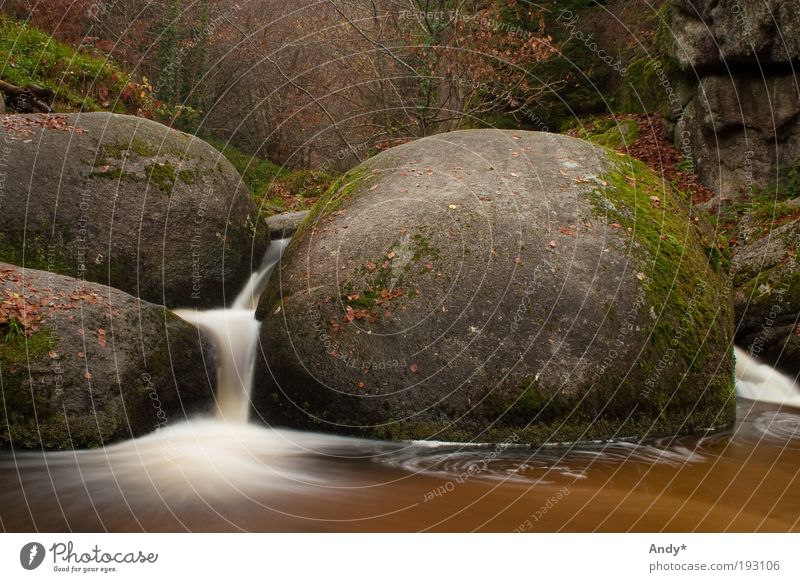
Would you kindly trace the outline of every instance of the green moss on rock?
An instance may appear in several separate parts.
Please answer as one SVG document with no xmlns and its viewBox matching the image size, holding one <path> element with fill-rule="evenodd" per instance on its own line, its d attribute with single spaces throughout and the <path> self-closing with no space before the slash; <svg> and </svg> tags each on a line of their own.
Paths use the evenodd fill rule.
<svg viewBox="0 0 800 582">
<path fill-rule="evenodd" d="M 609 152 L 610 169 L 603 177 L 604 188 L 593 192 L 592 199 L 596 214 L 622 226 L 634 248 L 636 275 L 645 294 L 646 304 L 652 306 L 649 341 L 640 354 L 640 361 L 657 367 L 660 361 L 667 361 L 666 369 L 659 370 L 659 382 L 645 388 L 645 398 L 638 397 L 639 404 L 658 414 L 654 432 L 665 435 L 684 431 L 677 424 L 698 428 L 718 427 L 733 422 L 735 416 L 734 383 L 731 347 L 727 345 L 732 333 L 732 307 L 727 287 L 703 249 L 698 233 L 683 202 L 661 179 L 642 163 L 627 156 Z"/>
<path fill-rule="evenodd" d="M 150 158 L 156 155 L 157 152 L 142 140 L 135 138 L 128 143 L 118 142 L 102 143 L 99 147 L 100 154 L 103 161 L 108 159 L 123 160 L 132 152 L 138 156 L 144 158 Z"/>
<path fill-rule="evenodd" d="M 631 119 L 622 120 L 618 121 L 612 118 L 608 118 L 595 121 L 590 127 L 579 130 L 579 137 L 601 146 L 612 148 L 626 148 L 633 144 L 638 138 L 640 133 L 639 128 L 635 120 Z"/>
<path fill-rule="evenodd" d="M 175 168 L 169 161 L 164 162 L 156 162 L 147 167 L 148 182 L 154 185 L 163 192 L 168 194 L 172 192 L 177 178 L 177 174 Z"/>
<path fill-rule="evenodd" d="M 358 191 L 367 179 L 374 175 L 368 167 L 358 166 L 334 181 L 327 190 L 310 210 L 306 218 L 299 226 L 294 238 L 299 239 L 306 233 L 309 228 L 322 221 L 338 209 L 343 201 Z"/>
<path fill-rule="evenodd" d="M 46 330 L 41 330 L 29 336 L 19 334 L 9 338 L 0 337 L 0 362 L 4 373 L 19 367 L 27 367 L 28 362 L 42 358 L 55 346 L 55 338 Z"/>
</svg>

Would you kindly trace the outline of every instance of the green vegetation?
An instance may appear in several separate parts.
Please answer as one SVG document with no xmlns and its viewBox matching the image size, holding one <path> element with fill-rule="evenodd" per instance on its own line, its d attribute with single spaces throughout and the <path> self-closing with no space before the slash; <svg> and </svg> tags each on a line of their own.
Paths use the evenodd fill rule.
<svg viewBox="0 0 800 582">
<path fill-rule="evenodd" d="M 155 156 L 157 152 L 151 148 L 148 144 L 138 138 L 134 138 L 130 143 L 104 143 L 100 145 L 101 161 L 105 162 L 108 157 L 116 160 L 122 160 L 130 150 L 142 158 L 149 158 Z"/>
<path fill-rule="evenodd" d="M 308 209 L 324 194 L 336 177 L 324 170 L 312 169 L 288 169 L 256 155 L 249 154 L 225 142 L 211 138 L 205 138 L 208 142 L 220 151 L 236 169 L 256 202 L 262 204 L 267 215 L 283 211 Z"/>
<path fill-rule="evenodd" d="M 4 341 L 7 343 L 11 342 L 15 337 L 25 334 L 21 323 L 16 318 L 12 318 L 5 324 L 4 335 Z"/>
<path fill-rule="evenodd" d="M 358 190 L 365 180 L 373 176 L 372 172 L 368 167 L 358 166 L 336 179 L 314 205 L 311 209 L 307 217 L 294 236 L 299 240 L 309 224 L 314 225 L 336 210 L 346 198 Z"/>
<path fill-rule="evenodd" d="M 656 390 L 645 399 L 636 397 L 636 387 L 631 387 L 630 397 L 646 409 L 655 406 L 654 413 L 660 414 L 658 434 L 681 433 L 681 427 L 670 425 L 669 419 L 686 418 L 686 428 L 695 429 L 723 424 L 733 419 L 733 381 L 731 356 L 726 342 L 729 335 L 714 330 L 732 326 L 732 310 L 726 287 L 703 249 L 703 244 L 682 200 L 655 174 L 642 163 L 629 157 L 610 152 L 611 169 L 603 178 L 606 185 L 592 196 L 596 214 L 622 226 L 637 248 L 639 278 L 646 295 L 646 304 L 653 307 L 656 318 L 652 321 L 650 340 L 638 359 L 644 367 L 653 367 L 668 350 L 675 352 L 670 369 L 662 372 L 658 386 L 667 387 Z M 690 386 L 680 386 L 685 373 L 697 375 Z M 725 365 L 715 372 L 722 359 Z"/>
<path fill-rule="evenodd" d="M 56 103 L 59 109 L 79 109 L 87 111 L 108 110 L 123 112 L 142 103 L 141 87 L 132 83 L 131 77 L 107 59 L 76 50 L 55 40 L 48 35 L 26 24 L 0 14 L 0 78 L 16 86 L 37 85 L 50 89 L 56 93 Z"/>
<path fill-rule="evenodd" d="M 637 122 L 632 119 L 616 120 L 612 118 L 602 118 L 593 121 L 586 127 L 582 128 L 578 133 L 578 137 L 590 141 L 595 144 L 614 149 L 621 148 L 626 148 L 633 144 L 639 137 L 640 132 Z"/>
<path fill-rule="evenodd" d="M 174 187 L 177 176 L 174 166 L 168 162 L 156 162 L 147 167 L 148 177 L 148 182 L 154 185 L 165 193 L 170 194 Z"/>
</svg>

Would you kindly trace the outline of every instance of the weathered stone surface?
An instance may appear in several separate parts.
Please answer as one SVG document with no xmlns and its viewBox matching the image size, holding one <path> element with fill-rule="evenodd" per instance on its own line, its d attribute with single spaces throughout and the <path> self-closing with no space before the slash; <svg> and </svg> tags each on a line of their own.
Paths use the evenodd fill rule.
<svg viewBox="0 0 800 582">
<path fill-rule="evenodd" d="M 30 448 L 63 449 L 92 447 L 145 434 L 194 412 L 212 410 L 216 369 L 214 350 L 199 336 L 196 328 L 181 320 L 165 308 L 142 301 L 116 289 L 55 274 L 0 264 L 0 411 L 0 448 Z M 24 314 L 32 320 L 29 336 L 21 333 L 18 309 L 12 307 L 18 302 L 25 304 Z"/>
<path fill-rule="evenodd" d="M 702 181 L 720 195 L 718 201 L 740 200 L 753 192 L 754 188 L 767 189 L 776 186 L 784 171 L 800 162 L 800 95 L 795 77 L 791 74 L 763 77 L 759 74 L 735 73 L 731 75 L 710 75 L 703 78 L 677 124 L 674 134 L 675 144 L 689 143 L 696 170 Z"/>
<path fill-rule="evenodd" d="M 260 261 L 269 239 L 264 225 L 258 226 L 257 212 L 236 171 L 216 150 L 202 140 L 146 119 L 105 113 L 61 115 L 17 115 L 5 117 L 0 127 L 0 136 L 15 169 L 5 179 L 1 205 L 0 260 L 108 284 L 145 299 L 170 306 L 200 306 L 221 305 L 227 297 L 232 299 Z"/>
<path fill-rule="evenodd" d="M 734 419 L 731 353 L 732 307 L 727 291 L 704 253 L 704 244 L 681 199 L 640 163 L 574 138 L 544 133 L 479 130 L 442 134 L 393 148 L 365 162 L 332 186 L 297 233 L 260 300 L 261 346 L 253 397 L 256 409 L 269 423 L 376 437 L 537 443 L 671 434 L 729 424 Z"/>
<path fill-rule="evenodd" d="M 782 0 L 674 0 L 673 17 L 670 28 L 674 38 L 673 52 L 682 69 L 701 71 L 720 70 L 729 67 L 736 68 L 739 63 L 787 64 L 800 60 L 800 17 L 795 3 Z"/>
<path fill-rule="evenodd" d="M 796 220 L 779 227 L 751 242 L 738 251 L 733 261 L 735 290 L 734 301 L 738 323 L 736 333 L 737 341 L 746 347 L 755 355 L 794 374 L 800 373 L 800 273 L 797 262 L 797 249 L 800 245 L 800 221 Z"/>
<path fill-rule="evenodd" d="M 295 212 L 290 212 L 282 213 L 269 217 L 265 221 L 269 230 L 271 239 L 276 239 L 287 238 L 293 235 L 302 222 L 308 216 L 308 211 L 299 211 Z"/>
</svg>

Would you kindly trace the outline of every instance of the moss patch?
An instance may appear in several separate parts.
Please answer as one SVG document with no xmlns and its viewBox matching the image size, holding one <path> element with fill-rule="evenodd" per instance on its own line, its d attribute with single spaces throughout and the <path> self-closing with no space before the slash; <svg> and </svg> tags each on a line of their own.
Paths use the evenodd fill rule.
<svg viewBox="0 0 800 582">
<path fill-rule="evenodd" d="M 2 364 L 3 374 L 8 373 L 12 370 L 21 367 L 27 368 L 28 363 L 43 358 L 56 344 L 52 335 L 47 330 L 41 330 L 27 337 L 23 335 L 14 335 L 7 340 L 4 336 L 0 338 L 0 364 Z"/>
<path fill-rule="evenodd" d="M 646 306 L 652 307 L 650 320 L 644 319 L 641 324 L 650 329 L 650 336 L 638 359 L 644 377 L 653 377 L 653 370 L 661 360 L 668 364 L 659 371 L 654 385 L 647 387 L 629 387 L 642 411 L 655 415 L 654 431 L 661 434 L 676 434 L 681 426 L 709 427 L 732 422 L 735 416 L 732 356 L 728 346 L 732 333 L 732 308 L 727 287 L 704 252 L 701 240 L 684 203 L 661 179 L 640 162 L 609 151 L 610 170 L 603 177 L 604 187 L 590 196 L 596 214 L 622 226 L 621 232 L 628 232 L 629 247 L 646 299 Z"/>
<path fill-rule="evenodd" d="M 631 119 L 627 119 L 618 121 L 611 118 L 594 121 L 590 126 L 580 130 L 578 136 L 598 145 L 615 149 L 628 147 L 636 141 L 640 134 L 639 127 L 635 120 Z"/>
<path fill-rule="evenodd" d="M 353 195 L 365 182 L 369 178 L 375 176 L 369 168 L 362 166 L 357 166 L 333 182 L 325 193 L 311 209 L 306 218 L 299 226 L 294 238 L 299 240 L 306 232 L 309 226 L 313 227 L 334 212 L 339 209 L 344 200 Z"/>
<path fill-rule="evenodd" d="M 170 194 L 174 187 L 177 178 L 177 174 L 175 168 L 169 161 L 165 162 L 155 162 L 147 167 L 148 182 L 154 185 L 166 194 Z"/>
<path fill-rule="evenodd" d="M 127 157 L 130 151 L 141 157 L 144 158 L 150 158 L 156 156 L 156 151 L 150 147 L 147 143 L 135 137 L 130 143 L 104 143 L 99 146 L 99 152 L 103 160 L 112 159 L 121 160 Z"/>
<path fill-rule="evenodd" d="M 134 173 L 126 172 L 119 168 L 113 167 L 102 170 L 94 170 L 89 175 L 90 178 L 96 178 L 112 180 L 125 180 L 135 182 L 140 182 L 144 180 Z"/>
<path fill-rule="evenodd" d="M 187 184 L 194 184 L 198 182 L 200 178 L 199 173 L 195 170 L 180 170 L 177 175 L 179 180 Z"/>
</svg>

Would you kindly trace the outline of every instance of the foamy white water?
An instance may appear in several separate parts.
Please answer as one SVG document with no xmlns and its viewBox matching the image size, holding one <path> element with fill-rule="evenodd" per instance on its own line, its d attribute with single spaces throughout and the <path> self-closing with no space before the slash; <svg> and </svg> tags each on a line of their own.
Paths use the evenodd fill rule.
<svg viewBox="0 0 800 582">
<path fill-rule="evenodd" d="M 741 348 L 735 347 L 736 371 L 736 391 L 738 396 L 747 399 L 776 404 L 800 407 L 800 388 L 794 380 L 768 365 L 760 363 Z"/>
<path fill-rule="evenodd" d="M 217 349 L 218 364 L 217 369 L 216 410 L 219 417 L 228 422 L 241 424 L 246 423 L 249 417 L 250 396 L 259 326 L 254 316 L 254 310 L 238 309 L 204 311 L 186 310 L 176 310 L 175 313 L 185 320 L 196 325 L 211 336 Z"/>
<path fill-rule="evenodd" d="M 244 288 L 235 299 L 232 305 L 232 309 L 255 310 L 260 296 L 265 289 L 272 271 L 280 259 L 284 250 L 289 243 L 291 239 L 287 238 L 272 241 L 262 261 L 261 267 L 255 272 L 251 276 Z"/>
<path fill-rule="evenodd" d="M 217 379 L 217 413 L 220 418 L 230 423 L 246 423 L 249 417 L 250 399 L 259 325 L 255 318 L 257 303 L 267 284 L 271 273 L 290 239 L 281 239 L 271 244 L 262 262 L 261 268 L 252 274 L 244 288 L 235 299 L 230 309 L 199 310 L 179 309 L 174 312 L 185 320 L 196 325 L 211 336 L 217 349 L 218 358 Z"/>
</svg>

